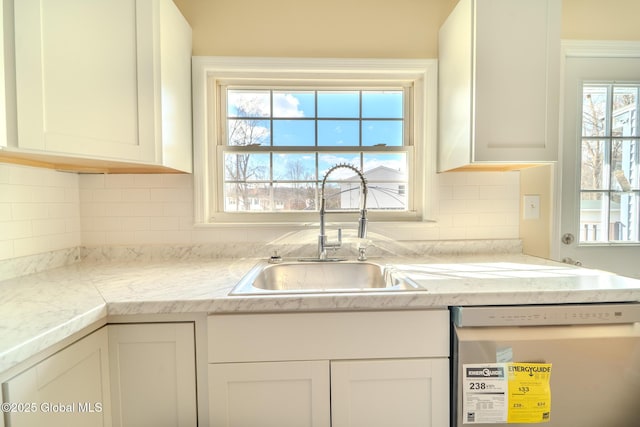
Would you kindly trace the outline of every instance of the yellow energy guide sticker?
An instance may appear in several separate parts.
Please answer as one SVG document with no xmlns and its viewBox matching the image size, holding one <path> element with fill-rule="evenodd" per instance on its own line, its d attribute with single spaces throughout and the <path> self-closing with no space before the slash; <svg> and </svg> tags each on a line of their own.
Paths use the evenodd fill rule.
<svg viewBox="0 0 640 427">
<path fill-rule="evenodd" d="M 533 363 L 507 363 L 508 389 L 508 402 L 509 402 L 507 423 L 537 423 L 546 422 L 550 421 L 551 399 L 550 381 L 551 369 L 551 364 Z"/>
<path fill-rule="evenodd" d="M 493 364 L 463 364 L 462 396 L 463 400 L 463 424 L 520 423 L 544 423 L 550 421 L 551 401 L 550 382 L 551 364 L 543 363 L 497 363 Z"/>
</svg>

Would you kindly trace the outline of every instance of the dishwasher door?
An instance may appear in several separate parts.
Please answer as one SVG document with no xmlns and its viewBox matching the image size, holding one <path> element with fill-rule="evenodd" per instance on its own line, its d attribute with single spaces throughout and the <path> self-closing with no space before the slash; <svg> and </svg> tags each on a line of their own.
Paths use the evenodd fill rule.
<svg viewBox="0 0 640 427">
<path fill-rule="evenodd" d="M 465 364 L 506 362 L 552 363 L 550 380 L 551 400 L 550 418 L 549 422 L 530 424 L 481 424 L 485 426 L 522 426 L 541 425 L 551 427 L 640 427 L 640 322 L 625 324 L 558 326 L 462 327 L 454 326 L 455 339 L 453 347 L 452 427 L 467 425 L 463 416 L 463 386 L 462 369 Z M 504 361 L 505 353 L 509 359 Z"/>
</svg>

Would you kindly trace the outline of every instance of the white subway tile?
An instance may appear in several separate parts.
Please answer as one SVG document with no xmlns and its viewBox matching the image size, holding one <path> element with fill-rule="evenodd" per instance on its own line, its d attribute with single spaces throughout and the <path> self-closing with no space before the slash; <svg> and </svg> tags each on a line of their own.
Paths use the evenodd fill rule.
<svg viewBox="0 0 640 427">
<path fill-rule="evenodd" d="M 135 238 L 135 234 L 131 232 L 119 231 L 114 231 L 105 233 L 103 245 L 124 245 L 129 244 L 134 245 L 141 244 Z"/>
<path fill-rule="evenodd" d="M 493 200 L 502 199 L 507 199 L 507 192 L 511 190 L 509 190 L 508 186 L 502 186 L 494 185 L 488 186 L 488 185 L 479 186 L 479 192 L 478 199 L 489 199 Z"/>
<path fill-rule="evenodd" d="M 105 216 L 118 217 L 129 216 L 133 215 L 132 211 L 136 208 L 136 203 L 105 203 Z M 147 216 L 147 213 L 142 214 Z"/>
<path fill-rule="evenodd" d="M 128 214 L 127 216 L 143 216 L 147 217 L 162 216 L 162 203 L 157 203 L 147 202 L 145 203 L 134 203 L 122 204 L 126 205 Z"/>
<path fill-rule="evenodd" d="M 228 242 L 248 242 L 248 232 L 247 228 L 237 228 L 235 227 L 231 228 L 213 227 L 211 228 L 203 227 L 194 228 L 192 232 L 192 239 L 194 243 Z"/>
<path fill-rule="evenodd" d="M 14 202 L 19 203 L 25 203 L 32 202 L 34 199 L 33 195 L 32 188 L 29 186 L 6 184 L 0 184 L 0 203 L 10 203 Z"/>
<path fill-rule="evenodd" d="M 49 218 L 48 204 L 44 203 L 12 203 L 11 206 L 12 219 L 15 221 L 25 220 L 40 219 Z"/>
<path fill-rule="evenodd" d="M 40 236 L 60 234 L 66 234 L 66 220 L 62 218 L 56 219 L 34 220 L 32 222 L 33 236 Z"/>
<path fill-rule="evenodd" d="M 0 203 L 0 222 L 9 221 L 13 219 L 12 214 L 12 205 L 9 203 Z"/>
<path fill-rule="evenodd" d="M 33 236 L 35 237 L 23 238 L 18 238 L 13 241 L 14 245 L 14 256 L 18 257 L 30 255 L 52 251 L 50 241 L 47 236 Z"/>
<path fill-rule="evenodd" d="M 79 197 L 80 203 L 86 203 L 93 202 L 93 189 L 81 189 L 83 188 L 79 189 Z"/>
<path fill-rule="evenodd" d="M 9 182 L 9 177 L 10 173 L 9 172 L 11 166 L 12 168 L 12 165 L 4 164 L 5 163 L 0 163 L 0 184 L 8 184 Z"/>
<path fill-rule="evenodd" d="M 180 230 L 180 221 L 179 217 L 150 217 L 149 220 L 149 230 Z"/>
<path fill-rule="evenodd" d="M 81 219 L 82 229 L 84 231 L 122 231 L 122 218 L 116 217 L 85 217 Z"/>
<path fill-rule="evenodd" d="M 154 230 L 148 231 L 137 231 L 133 233 L 135 237 L 135 244 L 182 244 L 191 243 L 191 233 L 189 232 L 178 230 L 166 230 L 161 233 Z"/>
<path fill-rule="evenodd" d="M 162 175 L 162 179 L 163 187 L 170 188 L 184 188 L 189 189 L 193 188 L 193 175 L 189 174 L 166 174 Z"/>
<path fill-rule="evenodd" d="M 480 222 L 479 215 L 474 213 L 466 213 L 462 214 L 456 214 L 452 215 L 452 225 L 455 227 L 462 227 L 477 226 Z"/>
<path fill-rule="evenodd" d="M 111 206 L 106 203 L 80 203 L 80 217 L 99 217 L 108 216 L 107 209 Z"/>
<path fill-rule="evenodd" d="M 123 231 L 135 231 L 150 230 L 150 217 L 121 217 L 121 226 Z"/>
<path fill-rule="evenodd" d="M 49 236 L 50 250 L 58 250 L 73 247 L 79 246 L 81 243 L 81 238 L 80 233 L 65 233 L 61 234 L 57 234 Z"/>
<path fill-rule="evenodd" d="M 83 230 L 81 234 L 81 244 L 85 246 L 100 246 L 106 244 L 106 233 L 101 231 L 92 232 Z"/>
<path fill-rule="evenodd" d="M 49 218 L 79 218 L 80 216 L 79 206 L 74 203 L 51 203 L 47 205 L 48 207 Z"/>
<path fill-rule="evenodd" d="M 23 185 L 46 186 L 50 186 L 52 179 L 52 171 L 48 169 L 16 165 L 9 170 L 9 183 L 13 185 Z"/>
<path fill-rule="evenodd" d="M 121 190 L 122 201 L 127 202 L 147 202 L 151 200 L 150 191 L 149 189 L 131 189 L 127 188 Z"/>
<path fill-rule="evenodd" d="M 439 185 L 449 185 L 453 186 L 462 185 L 467 185 L 468 181 L 467 176 L 468 178 L 468 172 L 446 172 L 437 175 L 439 183 Z"/>
<path fill-rule="evenodd" d="M 441 200 L 438 205 L 438 214 L 448 214 L 465 213 L 470 212 L 469 206 L 470 202 L 466 200 Z"/>
<path fill-rule="evenodd" d="M 485 227 L 471 227 L 467 228 L 466 237 L 468 239 L 513 239 L 519 237 L 519 229 L 517 226 L 513 227 L 507 226 L 497 226 L 489 227 L 483 226 Z"/>
<path fill-rule="evenodd" d="M 37 202 L 50 203 L 56 203 L 65 200 L 66 195 L 66 191 L 64 187 L 53 187 L 33 186 L 29 186 L 33 199 L 33 201 Z"/>
<path fill-rule="evenodd" d="M 180 217 L 180 230 L 190 230 L 194 228 L 195 224 L 193 216 L 187 216 L 185 217 Z"/>
<path fill-rule="evenodd" d="M 512 183 L 519 183 L 519 177 L 520 175 L 518 171 L 509 171 L 507 172 L 469 172 L 472 174 L 474 182 L 478 185 L 508 185 Z"/>
<path fill-rule="evenodd" d="M 163 175 L 159 174 L 145 174 L 141 175 L 133 175 L 134 180 L 133 187 L 140 188 L 161 188 L 164 186 L 163 181 Z"/>
<path fill-rule="evenodd" d="M 65 188 L 64 199 L 63 201 L 67 203 L 72 203 L 78 205 L 80 201 L 80 192 L 79 187 L 75 186 L 77 187 Z"/>
<path fill-rule="evenodd" d="M 96 202 L 120 202 L 122 199 L 121 189 L 94 189 L 92 198 Z"/>
<path fill-rule="evenodd" d="M 467 228 L 465 227 L 441 227 L 439 231 L 440 231 L 439 235 L 441 240 L 462 240 L 467 238 L 467 232 L 466 234 Z"/>
<path fill-rule="evenodd" d="M 66 233 L 78 233 L 78 234 L 82 232 L 82 227 L 79 218 L 67 218 L 68 219 L 65 219 L 66 228 L 65 226 Z"/>
<path fill-rule="evenodd" d="M 437 197 L 432 198 L 433 201 L 433 199 L 442 200 L 452 200 L 453 198 L 453 186 L 449 185 L 443 185 L 439 187 L 438 186 L 437 193 L 438 191 Z M 427 197 L 429 196 L 428 194 Z"/>
<path fill-rule="evenodd" d="M 479 187 L 474 185 L 466 185 L 462 186 L 453 186 L 452 198 L 455 200 L 475 200 L 479 198 Z"/>
<path fill-rule="evenodd" d="M 105 182 L 104 184 L 105 188 L 115 188 L 119 189 L 134 188 L 136 187 L 134 176 L 136 175 L 126 174 L 109 174 L 105 176 Z"/>
<path fill-rule="evenodd" d="M 13 258 L 15 257 L 14 252 L 14 244 L 13 240 L 0 240 L 0 260 L 4 260 Z"/>
<path fill-rule="evenodd" d="M 163 188 L 159 189 L 150 189 L 151 200 L 159 202 L 188 202 L 192 200 L 192 192 L 188 189 L 168 189 Z"/>
<path fill-rule="evenodd" d="M 171 216 L 188 217 L 193 218 L 193 204 L 189 202 L 184 202 L 182 203 L 163 203 L 162 212 L 163 216 Z"/>
<path fill-rule="evenodd" d="M 0 236 L 5 240 L 18 239 L 32 237 L 33 235 L 32 229 L 32 225 L 31 221 L 10 221 L 0 223 Z"/>
<path fill-rule="evenodd" d="M 107 175 L 101 174 L 81 174 L 79 177 L 79 185 L 80 189 L 88 189 L 105 188 L 105 176 Z"/>
</svg>

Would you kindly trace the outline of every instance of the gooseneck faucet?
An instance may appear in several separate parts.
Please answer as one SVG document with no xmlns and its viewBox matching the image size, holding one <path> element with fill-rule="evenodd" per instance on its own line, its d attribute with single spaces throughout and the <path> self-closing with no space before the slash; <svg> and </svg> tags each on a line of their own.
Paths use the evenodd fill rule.
<svg viewBox="0 0 640 427">
<path fill-rule="evenodd" d="M 366 179 L 360 170 L 349 164 L 337 164 L 329 169 L 324 176 L 322 181 L 321 188 L 320 221 L 320 233 L 318 237 L 318 260 L 327 261 L 327 249 L 338 249 L 342 244 L 342 230 L 338 228 L 338 240 L 333 242 L 329 242 L 325 230 L 325 215 L 326 211 L 325 206 L 326 202 L 325 187 L 327 179 L 332 172 L 340 168 L 346 168 L 355 172 L 360 179 L 361 183 L 361 193 L 359 207 L 360 211 L 360 215 L 358 223 L 358 232 L 357 237 L 361 239 L 366 238 L 367 230 L 367 195 L 368 189 Z M 359 252 L 358 260 L 362 261 L 366 260 L 365 247 L 360 247 Z"/>
</svg>

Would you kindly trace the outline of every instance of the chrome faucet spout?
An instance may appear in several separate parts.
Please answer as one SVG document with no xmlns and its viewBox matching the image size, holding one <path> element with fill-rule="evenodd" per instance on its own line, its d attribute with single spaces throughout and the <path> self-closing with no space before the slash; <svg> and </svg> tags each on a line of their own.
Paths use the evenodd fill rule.
<svg viewBox="0 0 640 427">
<path fill-rule="evenodd" d="M 329 242 L 326 235 L 325 226 L 326 203 L 325 188 L 327 179 L 331 173 L 340 168 L 346 168 L 355 172 L 361 181 L 361 194 L 359 206 L 360 214 L 358 222 L 358 238 L 362 239 L 366 238 L 368 221 L 367 216 L 367 198 L 368 188 L 366 180 L 362 172 L 355 167 L 349 164 L 337 164 L 330 168 L 326 173 L 323 178 L 321 185 L 320 220 L 320 233 L 318 237 L 318 259 L 323 260 L 327 260 L 327 249 L 338 249 L 342 245 L 341 232 L 340 228 L 338 231 L 338 242 Z M 366 256 L 361 249 L 358 260 L 366 260 Z"/>
</svg>

